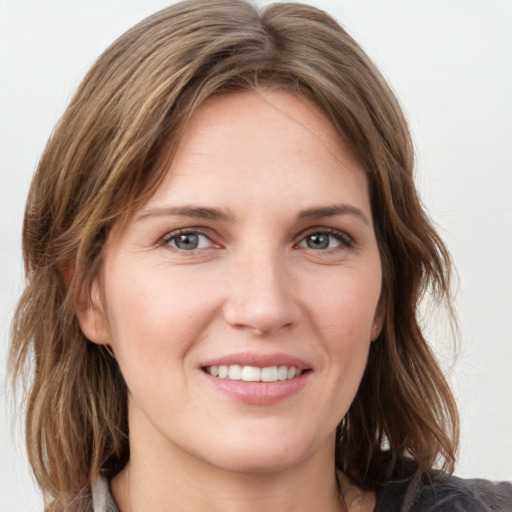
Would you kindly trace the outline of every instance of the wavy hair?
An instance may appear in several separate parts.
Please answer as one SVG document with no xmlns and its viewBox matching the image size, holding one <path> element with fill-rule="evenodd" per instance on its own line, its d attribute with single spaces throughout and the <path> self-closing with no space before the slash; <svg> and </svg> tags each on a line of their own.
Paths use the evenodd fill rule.
<svg viewBox="0 0 512 512">
<path fill-rule="evenodd" d="M 364 166 L 368 177 L 373 217 L 383 268 L 384 329 L 371 348 L 367 367 L 355 400 L 338 428 L 336 463 L 355 483 L 366 489 L 376 489 L 386 478 L 395 460 L 405 454 L 415 459 L 420 473 L 438 465 L 453 471 L 458 437 L 458 418 L 455 402 L 446 380 L 420 328 L 418 305 L 425 292 L 450 305 L 450 256 L 423 209 L 413 182 L 414 153 L 407 125 L 396 98 L 367 55 L 337 22 L 317 8 L 292 3 L 274 4 L 260 11 L 244 0 L 192 0 L 176 4 L 144 20 L 115 41 L 96 62 L 80 86 L 46 146 L 30 188 L 23 227 L 23 250 L 27 286 L 18 304 L 13 323 L 10 366 L 14 381 L 27 378 L 26 415 L 26 439 L 30 463 L 51 510 L 60 510 L 82 495 L 101 470 L 116 474 L 129 459 L 126 386 L 115 359 L 83 335 L 75 315 L 75 304 L 88 294 L 89 286 L 102 264 L 102 247 L 113 224 L 128 218 L 157 189 L 172 156 L 192 114 L 208 98 L 221 93 L 268 88 L 284 90 L 314 101 Z"/>
</svg>

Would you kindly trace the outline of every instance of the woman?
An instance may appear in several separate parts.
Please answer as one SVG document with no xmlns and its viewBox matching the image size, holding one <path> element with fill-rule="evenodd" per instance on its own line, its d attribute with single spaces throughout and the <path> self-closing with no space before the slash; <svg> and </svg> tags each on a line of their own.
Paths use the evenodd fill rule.
<svg viewBox="0 0 512 512">
<path fill-rule="evenodd" d="M 140 23 L 112 45 L 88 73 L 48 144 L 31 187 L 24 226 L 24 254 L 29 282 L 16 312 L 11 360 L 15 375 L 34 357 L 35 369 L 27 409 L 27 443 L 32 468 L 52 510 L 274 510 L 457 510 L 506 510 L 511 486 L 461 481 L 451 477 L 457 447 L 458 421 L 454 399 L 419 327 L 415 308 L 426 289 L 449 304 L 450 256 L 421 208 L 412 179 L 412 149 L 407 127 L 393 94 L 362 50 L 329 16 L 310 7 L 280 3 L 260 13 L 242 0 L 179 3 Z M 444 472 L 432 472 L 440 458 Z"/>
</svg>

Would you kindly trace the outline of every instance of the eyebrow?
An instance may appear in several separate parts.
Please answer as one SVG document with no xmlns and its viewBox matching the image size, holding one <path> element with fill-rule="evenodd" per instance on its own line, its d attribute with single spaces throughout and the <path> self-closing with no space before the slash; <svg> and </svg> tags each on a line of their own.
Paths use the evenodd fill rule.
<svg viewBox="0 0 512 512">
<path fill-rule="evenodd" d="M 213 207 L 195 206 L 181 206 L 177 207 L 159 207 L 144 209 L 137 218 L 137 220 L 142 220 L 155 217 L 176 216 L 182 216 L 194 218 L 228 222 L 234 221 L 235 216 L 231 211 Z M 354 215 L 362 220 L 365 224 L 370 225 L 369 221 L 365 214 L 359 209 L 351 205 L 344 204 L 307 209 L 301 212 L 298 217 L 301 220 L 310 220 L 339 215 Z"/>
<path fill-rule="evenodd" d="M 181 207 L 159 207 L 144 209 L 137 218 L 137 220 L 141 220 L 154 217 L 171 216 L 182 216 L 202 219 L 224 221 L 234 221 L 234 216 L 231 212 L 217 208 L 194 206 L 183 206 Z"/>
<path fill-rule="evenodd" d="M 354 215 L 362 220 L 365 224 L 370 225 L 370 222 L 366 215 L 359 209 L 351 205 L 345 204 L 338 205 L 332 205 L 324 207 L 314 208 L 303 211 L 299 214 L 299 219 L 309 220 L 339 215 L 345 215 L 347 214 Z"/>
</svg>

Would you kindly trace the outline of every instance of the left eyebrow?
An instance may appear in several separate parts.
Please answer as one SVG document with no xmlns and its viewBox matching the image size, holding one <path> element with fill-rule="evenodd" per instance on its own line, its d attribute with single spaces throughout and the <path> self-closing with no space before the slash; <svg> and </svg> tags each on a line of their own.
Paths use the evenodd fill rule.
<svg viewBox="0 0 512 512">
<path fill-rule="evenodd" d="M 309 220 L 338 215 L 354 215 L 362 220 L 366 224 L 370 227 L 370 221 L 361 210 L 351 205 L 345 204 L 338 205 L 332 205 L 324 207 L 314 208 L 302 211 L 299 215 L 299 219 L 305 220 Z"/>
</svg>

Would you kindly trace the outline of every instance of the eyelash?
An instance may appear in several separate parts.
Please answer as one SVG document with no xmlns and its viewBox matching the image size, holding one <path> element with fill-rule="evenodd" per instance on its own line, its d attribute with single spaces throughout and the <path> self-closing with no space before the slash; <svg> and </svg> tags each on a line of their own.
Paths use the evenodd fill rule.
<svg viewBox="0 0 512 512">
<path fill-rule="evenodd" d="M 341 248 L 351 248 L 353 244 L 353 238 L 341 231 L 330 228 L 313 228 L 306 233 L 301 235 L 299 242 L 293 246 L 297 248 L 307 248 L 317 252 L 328 252 L 335 251 Z M 198 247 L 188 250 L 170 244 L 177 239 L 181 236 L 195 236 L 204 237 L 208 239 L 210 246 L 215 244 L 208 235 L 199 229 L 193 229 L 187 228 L 170 232 L 160 239 L 160 245 L 165 246 L 169 249 L 183 253 L 193 254 L 197 251 L 210 249 L 212 246 L 204 247 Z M 321 235 L 333 238 L 340 244 L 334 247 L 328 247 L 321 249 L 317 249 L 307 246 L 307 242 L 308 238 L 314 235 Z M 332 242 L 329 240 L 328 245 Z M 301 244 L 305 244 L 303 247 Z"/>
</svg>

